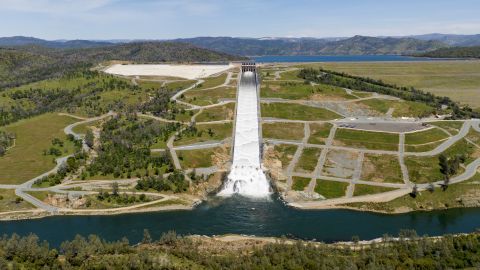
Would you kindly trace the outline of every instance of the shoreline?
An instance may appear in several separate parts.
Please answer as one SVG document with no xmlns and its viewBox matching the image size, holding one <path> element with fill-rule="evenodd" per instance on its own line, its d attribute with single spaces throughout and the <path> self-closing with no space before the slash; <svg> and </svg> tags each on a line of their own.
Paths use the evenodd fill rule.
<svg viewBox="0 0 480 270">
<path fill-rule="evenodd" d="M 39 209 L 26 210 L 22 211 L 2 212 L 0 214 L 0 222 L 5 221 L 18 221 L 23 220 L 38 219 L 47 217 L 64 216 L 103 216 L 124 215 L 142 213 L 155 212 L 178 211 L 186 211 L 193 210 L 198 203 L 193 203 L 189 205 L 175 204 L 149 208 L 129 209 L 114 208 L 106 209 L 63 209 L 58 212 L 60 213 L 52 214 L 47 211 Z M 25 215 L 17 215 L 15 214 L 25 213 Z"/>
<path fill-rule="evenodd" d="M 206 201 L 205 199 L 195 201 L 188 205 L 184 204 L 175 204 L 148 208 L 126 209 L 119 208 L 101 209 L 61 209 L 57 214 L 52 214 L 47 211 L 39 209 L 24 210 L 8 212 L 0 212 L 0 222 L 17 221 L 35 219 L 58 216 L 105 216 L 124 215 L 159 212 L 178 211 L 192 211 L 200 204 Z M 345 210 L 380 214 L 392 216 L 417 212 L 429 212 L 456 209 L 480 208 L 480 206 L 454 207 L 448 208 L 420 209 L 415 209 L 407 208 L 397 211 L 390 212 L 374 209 L 370 209 L 355 207 L 344 205 L 331 204 L 327 201 L 311 202 L 306 201 L 292 202 L 288 202 L 280 195 L 277 196 L 279 197 L 286 207 L 291 207 L 301 211 Z"/>
</svg>

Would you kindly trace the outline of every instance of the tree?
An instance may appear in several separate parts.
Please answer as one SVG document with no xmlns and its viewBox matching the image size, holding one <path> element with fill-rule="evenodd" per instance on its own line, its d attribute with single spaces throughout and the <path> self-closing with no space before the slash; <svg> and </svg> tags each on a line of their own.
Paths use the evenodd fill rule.
<svg viewBox="0 0 480 270">
<path fill-rule="evenodd" d="M 441 173 L 445 175 L 447 177 L 449 177 L 450 169 L 450 168 L 449 164 L 448 159 L 444 154 L 440 154 L 439 157 L 439 161 L 440 169 Z"/>
<path fill-rule="evenodd" d="M 112 195 L 114 196 L 118 196 L 119 187 L 118 182 L 117 183 L 116 181 L 112 183 Z"/>
<path fill-rule="evenodd" d="M 85 137 L 85 141 L 86 145 L 90 148 L 93 148 L 94 144 L 94 136 L 92 131 L 91 130 L 87 130 Z"/>
<path fill-rule="evenodd" d="M 410 195 L 412 198 L 416 198 L 416 197 L 418 193 L 418 188 L 416 183 L 413 187 L 411 192 Z"/>
<path fill-rule="evenodd" d="M 429 183 L 428 187 L 427 188 L 428 191 L 432 193 L 433 193 L 435 188 L 433 183 Z"/>
<path fill-rule="evenodd" d="M 148 230 L 149 229 L 144 229 L 143 233 L 143 237 L 142 242 L 144 244 L 150 244 L 152 241 L 151 235 L 150 234 Z"/>
</svg>

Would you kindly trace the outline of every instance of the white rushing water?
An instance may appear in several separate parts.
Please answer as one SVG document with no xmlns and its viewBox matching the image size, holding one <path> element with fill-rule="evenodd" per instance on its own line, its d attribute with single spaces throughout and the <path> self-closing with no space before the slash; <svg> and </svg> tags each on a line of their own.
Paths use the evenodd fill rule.
<svg viewBox="0 0 480 270">
<path fill-rule="evenodd" d="M 251 197 L 265 197 L 271 194 L 270 186 L 261 167 L 259 127 L 259 121 L 258 117 L 259 113 L 258 98 L 257 88 L 255 74 L 252 72 L 244 72 L 242 75 L 238 92 L 235 129 L 234 148 L 232 168 L 224 187 L 218 195 L 223 196 L 230 196 L 234 194 L 238 194 Z"/>
</svg>

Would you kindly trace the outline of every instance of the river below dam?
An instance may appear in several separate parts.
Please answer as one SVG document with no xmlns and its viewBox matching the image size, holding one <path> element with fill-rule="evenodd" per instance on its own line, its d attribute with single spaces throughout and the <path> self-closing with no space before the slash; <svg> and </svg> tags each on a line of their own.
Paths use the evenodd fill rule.
<svg viewBox="0 0 480 270">
<path fill-rule="evenodd" d="M 285 206 L 283 202 L 274 195 L 268 199 L 253 199 L 236 195 L 227 198 L 213 197 L 191 210 L 161 212 L 139 213 L 105 216 L 55 216 L 38 219 L 0 222 L 0 234 L 9 234 L 16 233 L 22 235 L 33 233 L 37 234 L 42 240 L 48 240 L 53 246 L 57 246 L 63 241 L 73 239 L 76 234 L 84 235 L 95 234 L 109 240 L 116 240 L 126 236 L 134 244 L 142 239 L 144 229 L 148 229 L 154 239 L 158 239 L 162 233 L 173 230 L 180 234 L 219 235 L 228 233 L 262 236 L 281 236 L 326 242 L 345 241 L 351 240 L 353 236 L 358 236 L 364 240 L 373 239 L 386 234 L 396 236 L 402 229 L 415 229 L 420 236 L 426 234 L 432 236 L 441 235 L 449 233 L 461 233 L 472 232 L 480 227 L 480 208 L 458 209 L 390 215 L 367 212 L 334 209 L 330 210 L 301 210 Z"/>
</svg>

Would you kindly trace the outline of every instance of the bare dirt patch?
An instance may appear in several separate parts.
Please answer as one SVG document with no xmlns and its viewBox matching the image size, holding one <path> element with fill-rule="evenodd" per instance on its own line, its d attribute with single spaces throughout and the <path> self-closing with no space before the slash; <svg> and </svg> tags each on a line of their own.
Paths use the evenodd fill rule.
<svg viewBox="0 0 480 270">
<path fill-rule="evenodd" d="M 327 157 L 324 168 L 322 173 L 327 176 L 342 178 L 352 178 L 355 169 L 356 163 L 358 157 L 358 153 L 347 151 L 333 150 L 328 152 Z"/>
</svg>

